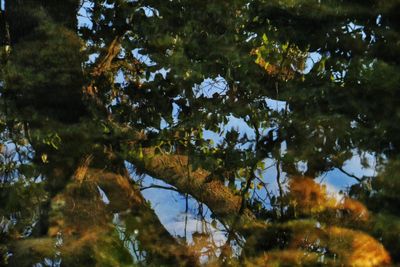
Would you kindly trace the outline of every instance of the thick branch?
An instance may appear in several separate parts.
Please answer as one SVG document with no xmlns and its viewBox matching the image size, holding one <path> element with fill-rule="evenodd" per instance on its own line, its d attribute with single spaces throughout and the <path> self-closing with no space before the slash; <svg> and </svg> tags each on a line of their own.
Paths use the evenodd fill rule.
<svg viewBox="0 0 400 267">
<path fill-rule="evenodd" d="M 208 206 L 212 211 L 216 215 L 221 219 L 233 219 L 240 211 L 242 200 L 241 196 L 235 194 L 221 182 L 214 180 L 207 182 L 207 177 L 211 176 L 209 172 L 201 169 L 193 170 L 188 161 L 187 156 L 180 155 L 160 154 L 155 153 L 155 148 L 147 148 L 142 151 L 144 157 L 133 157 L 129 160 L 134 164 L 144 169 L 147 174 L 160 179 L 176 187 L 181 192 L 187 193 Z M 245 209 L 241 217 L 247 221 L 254 221 L 254 216 L 250 210 Z"/>
</svg>

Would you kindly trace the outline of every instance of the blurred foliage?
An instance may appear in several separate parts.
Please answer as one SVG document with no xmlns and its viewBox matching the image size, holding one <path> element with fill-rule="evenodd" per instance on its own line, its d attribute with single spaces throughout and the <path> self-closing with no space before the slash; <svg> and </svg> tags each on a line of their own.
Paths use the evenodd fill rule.
<svg viewBox="0 0 400 267">
<path fill-rule="evenodd" d="M 380 266 L 400 264 L 400 201 L 399 196 L 400 100 L 400 22 L 398 14 L 400 1 L 356 0 L 223 0 L 219 1 L 89 0 L 44 1 L 39 0 L 6 0 L 0 19 L 0 265 L 21 266 L 43 265 L 88 266 L 194 266 L 202 264 L 212 266 Z M 195 232 L 191 243 L 168 232 L 141 194 L 140 182 L 129 177 L 127 162 L 135 165 L 136 176 L 148 174 L 161 179 L 185 196 L 189 195 L 210 208 L 213 230 L 219 223 L 225 227 L 226 244 L 211 242 L 213 233 Z M 332 192 L 330 185 L 320 181 L 335 172 L 341 173 L 335 184 L 344 184 L 339 192 Z M 362 168 L 374 171 L 360 176 L 346 168 L 355 158 L 359 158 Z M 354 180 L 346 189 L 342 177 Z M 102 191 L 110 202 L 105 202 Z"/>
</svg>

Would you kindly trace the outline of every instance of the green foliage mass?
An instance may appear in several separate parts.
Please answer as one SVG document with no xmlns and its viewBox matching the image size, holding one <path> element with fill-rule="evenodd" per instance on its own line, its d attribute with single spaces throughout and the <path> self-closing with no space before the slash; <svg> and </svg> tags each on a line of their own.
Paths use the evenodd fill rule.
<svg viewBox="0 0 400 267">
<path fill-rule="evenodd" d="M 199 0 L 106 0 L 61 1 L 39 0 L 6 0 L 0 18 L 0 235 L 0 265 L 20 266 L 61 261 L 68 266 L 195 266 L 203 263 L 212 266 L 380 266 L 400 263 L 399 155 L 400 143 L 400 61 L 400 1 L 356 0 L 223 0 L 219 1 Z M 192 242 L 168 232 L 140 191 L 148 189 L 141 182 L 141 174 L 149 174 L 173 186 L 172 190 L 198 201 L 201 220 L 213 229 L 223 225 L 226 244 L 211 243 L 212 232 L 193 232 Z M 335 183 L 344 186 L 334 197 L 319 181 L 338 173 Z M 374 174 L 359 176 L 346 168 L 357 157 L 364 169 L 372 169 Z M 202 212 L 204 204 L 211 210 L 209 224 Z M 101 189 L 110 199 L 108 204 L 100 197 Z M 135 166 L 136 176 L 128 172 L 129 163 Z M 353 180 L 351 184 L 343 185 L 344 178 Z"/>
</svg>

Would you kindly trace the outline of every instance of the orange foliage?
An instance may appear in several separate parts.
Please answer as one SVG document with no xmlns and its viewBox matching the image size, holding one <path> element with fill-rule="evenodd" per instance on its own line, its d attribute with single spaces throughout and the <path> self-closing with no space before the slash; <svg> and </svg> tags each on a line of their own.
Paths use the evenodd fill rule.
<svg viewBox="0 0 400 267">
<path fill-rule="evenodd" d="M 342 210 L 347 211 L 352 219 L 358 220 L 367 221 L 369 217 L 369 213 L 366 207 L 360 202 L 356 200 L 346 197 L 345 197 L 343 201 L 338 205 L 338 208 Z"/>
<path fill-rule="evenodd" d="M 378 266 L 390 265 L 391 259 L 388 253 L 382 245 L 372 237 L 362 232 L 338 227 L 330 227 L 328 230 L 330 248 L 332 252 L 337 253 L 346 266 L 357 266 L 361 267 Z"/>
<path fill-rule="evenodd" d="M 334 210 L 338 210 L 346 212 L 346 216 L 347 216 L 354 220 L 367 221 L 369 217 L 368 209 L 359 201 L 346 197 L 341 200 L 333 196 L 331 196 L 327 193 L 326 186 L 316 183 L 313 179 L 305 177 L 293 177 L 289 183 L 290 195 L 294 205 L 299 212 L 308 214 L 311 213 L 322 212 L 329 209 Z"/>
<path fill-rule="evenodd" d="M 328 248 L 330 252 L 336 254 L 336 261 L 346 266 L 384 266 L 390 264 L 391 260 L 389 254 L 379 242 L 367 234 L 360 231 L 337 227 L 330 227 L 318 226 L 314 223 L 300 220 L 287 224 L 294 231 L 289 246 L 291 249 L 312 247 L 319 246 Z M 335 212 L 327 213 L 336 216 L 340 214 L 348 219 L 362 221 L 367 221 L 369 217 L 368 209 L 359 201 L 346 197 L 339 199 L 328 194 L 325 185 L 320 185 L 310 178 L 302 177 L 294 177 L 289 181 L 290 196 L 293 204 L 297 212 L 304 214 L 317 213 L 327 211 L 340 211 L 340 213 Z M 328 221 L 331 223 L 335 221 Z"/>
<path fill-rule="evenodd" d="M 326 187 L 323 185 L 317 184 L 313 179 L 309 178 L 296 177 L 291 179 L 289 183 L 290 195 L 293 201 L 295 206 L 300 210 L 306 213 L 322 211 L 328 207 L 332 207 L 336 204 L 336 200 L 327 196 Z"/>
<path fill-rule="evenodd" d="M 279 67 L 281 66 L 271 64 L 265 61 L 264 59 L 260 58 L 257 64 L 264 69 L 267 73 L 273 77 L 277 77 L 282 80 L 286 81 L 294 79 L 295 73 L 291 68 L 285 67 Z"/>
<path fill-rule="evenodd" d="M 296 264 L 302 264 L 311 259 L 312 252 L 303 251 L 310 248 L 314 250 L 319 247 L 322 248 L 327 248 L 330 253 L 336 256 L 324 259 L 325 264 L 331 263 L 340 266 L 358 266 L 362 267 L 377 266 L 384 266 L 390 264 L 391 260 L 389 254 L 380 242 L 363 232 L 340 227 L 328 227 L 318 226 L 314 221 L 298 220 L 287 223 L 285 226 L 290 228 L 292 232 L 291 240 L 288 244 L 288 248 L 285 253 L 279 251 L 279 257 L 285 256 L 285 262 L 296 261 Z M 287 255 L 289 251 L 295 251 L 291 258 Z M 275 258 L 269 257 L 270 260 Z"/>
</svg>

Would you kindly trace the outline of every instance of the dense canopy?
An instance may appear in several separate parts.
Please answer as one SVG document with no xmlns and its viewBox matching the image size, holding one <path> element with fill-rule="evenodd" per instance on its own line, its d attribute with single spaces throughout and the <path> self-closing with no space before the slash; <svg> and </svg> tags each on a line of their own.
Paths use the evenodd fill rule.
<svg viewBox="0 0 400 267">
<path fill-rule="evenodd" d="M 400 0 L 394 0 L 87 0 L 2 0 L 1 4 L 0 27 L 0 266 L 17 266 L 390 266 L 400 264 L 400 142 Z"/>
</svg>

